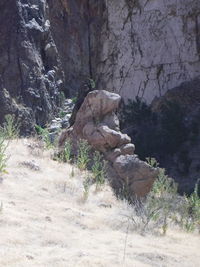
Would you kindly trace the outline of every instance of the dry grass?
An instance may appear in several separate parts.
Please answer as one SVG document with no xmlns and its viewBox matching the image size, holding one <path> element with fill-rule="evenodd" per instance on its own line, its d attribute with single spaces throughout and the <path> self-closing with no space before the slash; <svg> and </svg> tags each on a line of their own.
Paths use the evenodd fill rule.
<svg viewBox="0 0 200 267">
<path fill-rule="evenodd" d="M 50 152 L 43 151 L 34 140 L 24 140 L 12 141 L 8 149 L 9 160 L 7 169 L 8 173 L 1 177 L 0 190 L 0 202 L 3 206 L 0 216 L 0 267 L 26 267 L 32 266 L 43 267 L 106 266 L 173 266 L 198 267 L 200 260 L 200 241 L 198 236 L 170 230 L 166 237 L 152 236 L 142 236 L 134 232 L 130 227 L 127 236 L 127 229 L 128 223 L 127 218 L 131 211 L 125 202 L 121 202 L 115 199 L 109 187 L 105 186 L 101 192 L 95 192 L 95 185 L 90 190 L 86 203 L 83 198 L 83 185 L 84 173 L 75 169 L 75 176 L 71 177 L 71 165 L 56 162 L 50 159 Z M 126 247 L 124 256 L 125 241 L 127 238 Z"/>
</svg>

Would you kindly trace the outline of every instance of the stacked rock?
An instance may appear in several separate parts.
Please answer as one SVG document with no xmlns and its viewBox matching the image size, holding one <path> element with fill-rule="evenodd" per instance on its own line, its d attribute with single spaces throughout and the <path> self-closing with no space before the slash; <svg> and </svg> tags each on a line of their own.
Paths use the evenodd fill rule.
<svg viewBox="0 0 200 267">
<path fill-rule="evenodd" d="M 118 94 L 113 93 L 103 90 L 96 90 L 88 93 L 76 115 L 75 122 L 72 126 L 64 131 L 61 135 L 59 141 L 60 150 L 63 147 L 66 140 L 70 139 L 76 148 L 77 141 L 81 139 L 86 139 L 91 146 L 96 150 L 101 151 L 109 163 L 109 172 L 112 177 L 112 184 L 119 193 L 125 185 L 126 186 L 131 196 L 136 197 L 145 197 L 149 192 L 157 175 L 157 169 L 153 168 L 145 162 L 138 159 L 138 157 L 134 154 L 135 146 L 132 144 L 129 136 L 120 132 L 119 121 L 115 113 L 120 104 L 121 98 Z"/>
</svg>

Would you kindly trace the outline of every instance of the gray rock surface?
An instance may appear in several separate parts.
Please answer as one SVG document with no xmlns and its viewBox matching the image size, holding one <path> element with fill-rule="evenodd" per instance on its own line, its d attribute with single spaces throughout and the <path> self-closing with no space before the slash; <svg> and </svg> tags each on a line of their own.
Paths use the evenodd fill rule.
<svg viewBox="0 0 200 267">
<path fill-rule="evenodd" d="M 179 85 L 185 81 L 189 81 L 200 74 L 200 0 L 140 0 L 108 0 L 102 16 L 104 18 L 100 39 L 99 60 L 98 64 L 93 63 L 96 74 L 95 79 L 98 80 L 98 89 L 106 88 L 121 95 L 125 99 L 132 99 L 136 96 L 144 97 L 149 103 L 156 97 L 163 95 L 167 90 Z"/>
</svg>

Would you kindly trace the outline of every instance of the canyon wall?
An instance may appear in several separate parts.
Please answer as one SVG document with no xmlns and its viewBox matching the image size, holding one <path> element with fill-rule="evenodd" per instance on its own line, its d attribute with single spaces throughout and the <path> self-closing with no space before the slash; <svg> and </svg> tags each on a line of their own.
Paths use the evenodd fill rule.
<svg viewBox="0 0 200 267">
<path fill-rule="evenodd" d="M 84 82 L 91 78 L 95 80 L 97 89 L 104 89 L 119 93 L 124 99 L 133 98 L 138 95 L 150 102 L 157 96 L 163 95 L 167 90 L 179 85 L 184 81 L 189 81 L 200 74 L 200 0 L 61 0 L 1 0 L 0 5 L 0 94 L 0 123 L 2 123 L 5 113 L 15 113 L 22 119 L 23 129 L 29 132 L 33 127 L 35 123 L 44 125 L 56 111 L 60 103 L 60 98 L 62 90 L 68 96 L 75 95 L 78 90 L 82 88 Z"/>
<path fill-rule="evenodd" d="M 126 99 L 138 96 L 142 97 L 150 102 L 157 96 L 161 96 L 168 90 L 179 85 L 185 81 L 189 81 L 196 77 L 200 74 L 200 0 L 195 0 L 107 0 L 104 16 L 106 19 L 102 28 L 101 37 L 101 43 L 100 60 L 97 65 L 96 72 L 96 77 L 99 89 L 108 89 L 116 92 Z"/>
</svg>

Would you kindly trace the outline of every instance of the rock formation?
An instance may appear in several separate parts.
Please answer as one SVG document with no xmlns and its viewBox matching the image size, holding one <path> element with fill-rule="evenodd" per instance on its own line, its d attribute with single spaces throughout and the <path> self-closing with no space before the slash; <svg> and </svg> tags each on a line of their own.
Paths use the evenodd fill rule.
<svg viewBox="0 0 200 267">
<path fill-rule="evenodd" d="M 110 175 L 112 172 L 112 184 L 119 193 L 126 186 L 130 196 L 144 197 L 149 192 L 157 174 L 157 170 L 151 167 L 146 163 L 138 159 L 134 152 L 135 146 L 131 144 L 131 140 L 129 136 L 120 132 L 118 119 L 115 113 L 119 105 L 121 98 L 119 95 L 102 90 L 96 90 L 89 93 L 88 94 L 76 115 L 76 117 L 74 125 L 66 130 L 62 133 L 59 142 L 60 147 L 61 149 L 67 139 L 71 139 L 76 148 L 77 141 L 81 139 L 86 139 L 93 148 L 103 153 L 105 157 L 109 162 L 110 170 Z"/>
<path fill-rule="evenodd" d="M 168 90 L 178 85 L 184 81 L 190 80 L 199 75 L 200 65 L 199 55 L 200 51 L 200 40 L 199 36 L 200 22 L 199 16 L 200 6 L 200 0 L 147 0 L 60 0 L 0 0 L 0 6 L 1 13 L 0 20 L 0 88 L 1 100 L 0 123 L 2 123 L 5 113 L 16 113 L 22 118 L 23 132 L 30 132 L 35 123 L 43 125 L 49 120 L 59 104 L 59 95 L 62 90 L 68 96 L 75 95 L 87 78 L 93 78 L 96 82 L 97 89 L 105 89 L 118 93 L 125 99 L 129 98 L 133 99 L 137 94 L 150 102 L 157 96 L 161 96 Z"/>
</svg>

